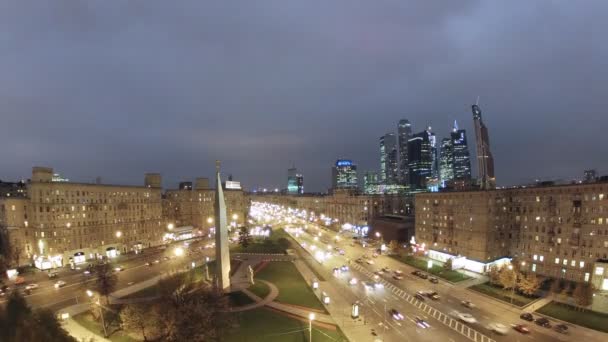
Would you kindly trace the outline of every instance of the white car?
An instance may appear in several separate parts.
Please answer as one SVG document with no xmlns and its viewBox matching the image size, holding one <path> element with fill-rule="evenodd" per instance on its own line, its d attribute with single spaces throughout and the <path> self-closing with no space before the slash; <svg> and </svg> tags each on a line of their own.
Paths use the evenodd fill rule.
<svg viewBox="0 0 608 342">
<path fill-rule="evenodd" d="M 56 288 L 57 289 L 62 287 L 66 285 L 66 282 L 61 280 L 60 280 L 58 281 L 54 284 L 55 289 Z"/>
<path fill-rule="evenodd" d="M 477 306 L 473 303 L 469 301 L 465 300 L 461 301 L 461 304 L 466 307 L 472 309 L 476 307 Z"/>
<path fill-rule="evenodd" d="M 349 284 L 352 285 L 356 285 L 358 282 L 356 278 L 352 278 L 349 280 Z"/>
<path fill-rule="evenodd" d="M 477 321 L 473 315 L 467 313 L 463 313 L 457 312 L 456 315 L 456 317 L 464 322 L 471 324 L 473 324 L 477 323 Z"/>
<path fill-rule="evenodd" d="M 488 329 L 502 335 L 507 335 L 510 329 L 506 326 L 502 324 L 493 322 L 488 325 Z"/>
<path fill-rule="evenodd" d="M 31 290 L 36 289 L 40 286 L 37 284 L 34 283 L 26 285 L 25 290 Z"/>
<path fill-rule="evenodd" d="M 370 259 L 367 259 L 366 262 L 367 264 L 372 265 L 376 263 L 372 260 Z"/>
</svg>

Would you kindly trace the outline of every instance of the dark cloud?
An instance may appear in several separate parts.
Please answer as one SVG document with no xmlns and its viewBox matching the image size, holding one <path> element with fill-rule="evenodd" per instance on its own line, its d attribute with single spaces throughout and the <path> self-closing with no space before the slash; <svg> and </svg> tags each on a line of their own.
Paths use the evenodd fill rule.
<svg viewBox="0 0 608 342">
<path fill-rule="evenodd" d="M 440 137 L 446 134 L 455 118 L 469 133 L 469 141 L 474 142 L 470 106 L 479 95 L 485 120 L 489 127 L 499 183 L 509 184 L 541 177 L 573 177 L 592 167 L 608 174 L 608 145 L 603 142 L 607 123 L 606 107 L 608 46 L 604 42 L 608 4 L 604 1 L 567 2 L 407 1 L 242 1 L 220 2 L 192 1 L 130 1 L 126 2 L 54 1 L 43 4 L 23 1 L 3 1 L 0 5 L 0 154 L 2 158 L 0 179 L 26 178 L 32 165 L 50 165 L 76 180 L 91 180 L 99 174 L 108 182 L 141 183 L 144 171 L 161 171 L 168 186 L 183 179 L 212 173 L 215 158 L 224 160 L 225 170 L 249 186 L 283 186 L 291 162 L 303 171 L 308 190 L 322 190 L 330 184 L 330 164 L 338 157 L 354 158 L 362 171 L 378 169 L 378 137 L 395 130 L 398 119 L 409 118 L 417 132 L 430 124 Z"/>
</svg>

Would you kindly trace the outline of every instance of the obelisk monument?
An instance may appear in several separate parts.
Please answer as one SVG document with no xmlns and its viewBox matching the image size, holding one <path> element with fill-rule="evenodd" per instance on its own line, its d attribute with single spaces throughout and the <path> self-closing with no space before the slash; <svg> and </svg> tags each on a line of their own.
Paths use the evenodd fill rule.
<svg viewBox="0 0 608 342">
<path fill-rule="evenodd" d="M 215 229 L 216 271 L 216 278 L 218 290 L 225 292 L 230 292 L 230 261 L 228 241 L 228 232 L 226 208 L 220 175 L 220 163 L 219 159 L 216 163 L 216 187 L 214 207 L 215 217 Z"/>
</svg>

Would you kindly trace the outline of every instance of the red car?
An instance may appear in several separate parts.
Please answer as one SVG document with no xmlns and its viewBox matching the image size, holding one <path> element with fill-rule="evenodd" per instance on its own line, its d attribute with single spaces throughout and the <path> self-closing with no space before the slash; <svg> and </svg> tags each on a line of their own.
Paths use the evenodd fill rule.
<svg viewBox="0 0 608 342">
<path fill-rule="evenodd" d="M 518 324 L 513 324 L 512 326 L 514 330 L 515 330 L 523 334 L 529 334 L 530 332 L 530 331 L 526 325 Z"/>
</svg>

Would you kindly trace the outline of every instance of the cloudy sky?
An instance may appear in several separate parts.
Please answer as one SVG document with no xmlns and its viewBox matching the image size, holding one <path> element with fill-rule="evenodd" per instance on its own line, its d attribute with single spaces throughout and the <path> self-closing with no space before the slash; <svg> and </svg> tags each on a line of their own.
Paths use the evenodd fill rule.
<svg viewBox="0 0 608 342">
<path fill-rule="evenodd" d="M 307 191 L 325 190 L 330 184 L 330 167 L 337 157 L 353 158 L 361 171 L 379 169 L 378 137 L 395 130 L 399 119 L 408 118 L 417 132 L 430 124 L 439 137 L 446 136 L 454 119 L 466 130 L 474 154 L 471 106 L 479 95 L 484 118 L 489 130 L 499 184 L 506 185 L 542 178 L 578 178 L 586 168 L 596 168 L 600 174 L 608 174 L 608 46 L 606 42 L 608 1 L 407 1 L 403 0 L 355 1 L 200 1 L 0 1 L 0 179 L 13 180 L 29 177 L 33 165 L 51 166 L 74 181 L 91 181 L 99 175 L 108 183 L 142 184 L 144 172 L 162 172 L 166 187 L 197 176 L 212 176 L 215 158 L 223 160 L 223 169 L 248 186 L 284 187 L 287 169 L 293 162 L 304 174 Z"/>
</svg>

